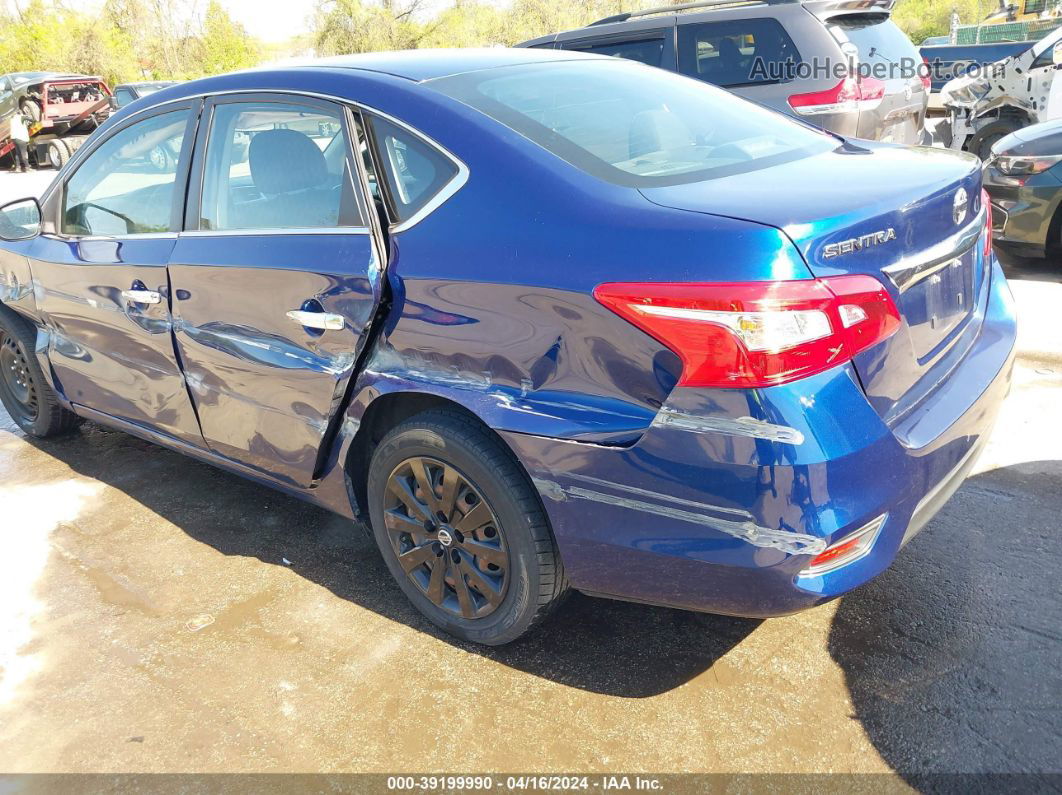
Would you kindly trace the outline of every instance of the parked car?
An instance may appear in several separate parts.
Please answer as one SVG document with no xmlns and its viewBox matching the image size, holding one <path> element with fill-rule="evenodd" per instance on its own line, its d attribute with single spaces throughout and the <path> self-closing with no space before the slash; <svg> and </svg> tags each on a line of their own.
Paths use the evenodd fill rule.
<svg viewBox="0 0 1062 795">
<path fill-rule="evenodd" d="M 154 93 L 164 88 L 175 85 L 177 81 L 143 81 L 137 82 L 124 83 L 114 86 L 112 107 L 116 110 L 127 105 L 136 100 Z"/>
<path fill-rule="evenodd" d="M 1013 248 L 1024 254 L 1041 257 L 1062 252 L 1062 118 L 1023 128 L 1006 136 L 995 143 L 984 171 L 984 184 L 993 205 L 993 232 L 996 242 Z"/>
<path fill-rule="evenodd" d="M 909 144 L 928 144 L 932 141 L 923 129 L 930 83 L 918 73 L 923 61 L 909 39 L 890 19 L 891 0 L 767 0 L 735 3 L 727 0 L 705 0 L 620 14 L 603 19 L 585 28 L 543 36 L 519 46 L 553 48 L 617 56 L 659 67 L 727 88 L 737 94 L 777 110 L 799 116 L 819 126 L 846 136 Z M 857 78 L 859 67 L 874 72 Z"/>
<path fill-rule="evenodd" d="M 0 119 L 17 109 L 33 121 L 55 122 L 73 116 L 89 103 L 96 103 L 107 95 L 108 89 L 99 77 L 48 72 L 18 72 L 0 76 Z M 44 105 L 49 103 L 53 111 L 50 115 L 44 113 Z M 70 111 L 65 114 L 61 112 L 64 108 Z"/>
<path fill-rule="evenodd" d="M 629 61 L 564 52 L 497 49 L 375 53 L 285 69 L 250 71 L 173 86 L 120 112 L 71 160 L 42 198 L 11 203 L 0 209 L 0 396 L 16 424 L 33 437 L 70 431 L 82 418 L 113 426 L 370 524 L 380 551 L 403 592 L 428 619 L 463 639 L 492 644 L 511 642 L 544 617 L 569 589 L 644 602 L 748 616 L 776 616 L 830 600 L 881 573 L 958 487 L 984 445 L 1010 381 L 1015 325 L 1011 294 L 991 248 L 979 163 L 968 155 L 842 139 L 705 84 Z M 178 139 L 181 154 L 167 173 L 141 174 L 136 160 L 161 141 Z M 239 136 L 250 136 L 248 159 L 235 161 Z"/>
<path fill-rule="evenodd" d="M 948 41 L 948 37 L 941 37 L 945 40 L 938 44 L 930 44 L 928 38 L 918 51 L 928 65 L 932 91 L 940 91 L 948 81 L 962 76 L 973 67 L 980 68 L 1007 58 L 1024 53 L 1034 45 L 1035 41 L 1003 42 L 967 45 L 951 45 Z"/>
<path fill-rule="evenodd" d="M 111 106 L 113 110 L 117 110 L 128 105 L 138 99 L 147 96 L 170 86 L 176 85 L 178 81 L 155 81 L 123 83 L 115 86 L 111 100 Z M 145 160 L 153 168 L 160 171 L 166 171 L 172 168 L 179 153 L 180 139 L 174 139 L 162 143 L 150 149 L 145 155 Z"/>
<path fill-rule="evenodd" d="M 937 127 L 944 145 L 950 148 L 972 152 L 984 160 L 988 158 L 995 143 L 1014 131 L 1036 123 L 1062 117 L 1062 83 L 1056 77 L 1062 64 L 1062 28 L 1058 28 L 1021 54 L 1004 59 L 979 72 L 967 74 L 949 81 L 941 91 L 941 100 L 949 116 Z"/>
</svg>

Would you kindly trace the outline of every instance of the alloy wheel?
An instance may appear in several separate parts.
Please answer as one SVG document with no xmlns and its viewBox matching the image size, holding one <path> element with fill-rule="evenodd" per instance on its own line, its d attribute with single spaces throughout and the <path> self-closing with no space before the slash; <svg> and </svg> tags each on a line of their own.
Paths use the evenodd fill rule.
<svg viewBox="0 0 1062 795">
<path fill-rule="evenodd" d="M 30 423 L 37 419 L 39 408 L 37 390 L 33 380 L 25 354 L 17 339 L 6 330 L 0 333 L 0 378 L 6 391 L 20 409 L 24 419 Z"/>
<path fill-rule="evenodd" d="M 390 544 L 405 574 L 428 600 L 441 609 L 466 619 L 483 618 L 500 606 L 506 594 L 510 564 L 508 549 L 495 512 L 474 483 L 454 467 L 431 457 L 413 457 L 400 463 L 388 478 L 384 510 L 384 522 Z"/>
</svg>

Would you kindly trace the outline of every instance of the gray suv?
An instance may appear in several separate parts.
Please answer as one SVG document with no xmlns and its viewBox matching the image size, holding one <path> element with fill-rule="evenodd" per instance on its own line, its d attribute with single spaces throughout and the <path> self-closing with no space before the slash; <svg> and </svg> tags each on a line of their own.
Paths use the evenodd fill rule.
<svg viewBox="0 0 1062 795">
<path fill-rule="evenodd" d="M 891 0 L 707 0 L 619 14 L 603 19 L 584 28 L 540 37 L 517 46 L 571 50 L 619 56 L 677 72 L 726 88 L 760 104 L 798 116 L 841 135 L 907 144 L 929 144 L 923 125 L 928 102 L 929 80 L 920 55 L 907 36 L 890 20 Z"/>
</svg>

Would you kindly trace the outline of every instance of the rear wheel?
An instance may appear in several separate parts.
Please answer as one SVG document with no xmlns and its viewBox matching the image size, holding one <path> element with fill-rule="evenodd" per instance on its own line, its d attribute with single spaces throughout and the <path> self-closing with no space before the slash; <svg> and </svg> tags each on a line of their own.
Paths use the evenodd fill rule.
<svg viewBox="0 0 1062 795">
<path fill-rule="evenodd" d="M 453 411 L 430 411 L 416 416 L 389 432 L 373 453 L 366 492 L 375 539 L 391 572 L 413 605 L 435 624 L 462 639 L 494 646 L 514 641 L 546 617 L 556 607 L 567 588 L 562 565 L 536 491 L 511 454 L 474 419 Z"/>
<path fill-rule="evenodd" d="M 79 424 L 79 418 L 61 405 L 56 395 L 47 382 L 34 351 L 36 334 L 30 325 L 8 308 L 0 306 L 0 400 L 13 420 L 27 434 L 42 438 L 70 431 Z"/>
</svg>

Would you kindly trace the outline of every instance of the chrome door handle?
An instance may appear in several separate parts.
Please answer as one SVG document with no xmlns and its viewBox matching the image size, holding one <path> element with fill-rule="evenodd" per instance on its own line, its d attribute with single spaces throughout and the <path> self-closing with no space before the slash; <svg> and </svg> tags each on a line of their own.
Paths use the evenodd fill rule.
<svg viewBox="0 0 1062 795">
<path fill-rule="evenodd" d="M 343 316 L 336 314 L 298 310 L 287 311 L 287 317 L 303 327 L 324 330 L 341 330 L 346 326 Z"/>
<path fill-rule="evenodd" d="M 161 294 L 157 291 L 137 289 L 128 289 L 121 292 L 122 297 L 131 303 L 144 304 L 159 304 L 162 300 Z"/>
</svg>

